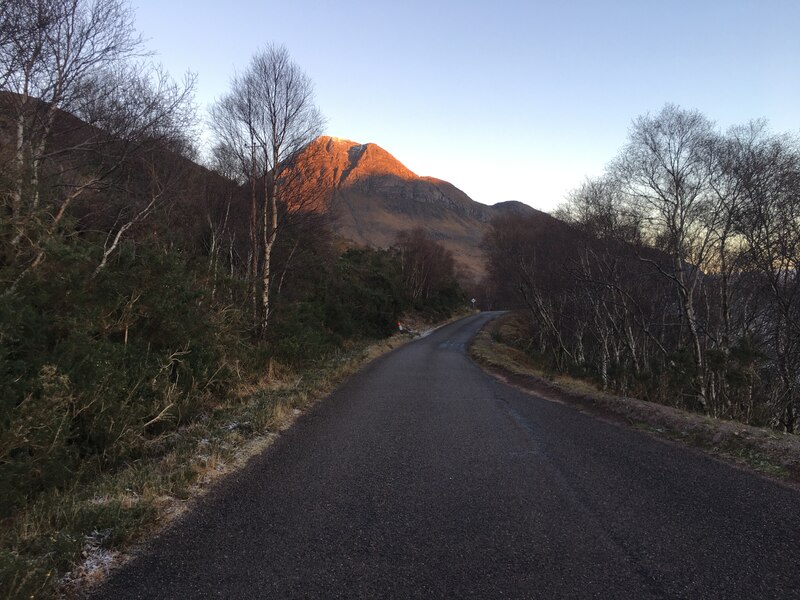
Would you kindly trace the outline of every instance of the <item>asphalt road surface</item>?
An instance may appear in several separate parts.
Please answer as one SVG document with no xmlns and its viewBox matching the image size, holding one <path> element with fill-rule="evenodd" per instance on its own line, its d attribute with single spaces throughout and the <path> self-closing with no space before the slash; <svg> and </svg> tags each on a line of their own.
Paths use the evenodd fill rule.
<svg viewBox="0 0 800 600">
<path fill-rule="evenodd" d="M 512 389 L 487 376 L 466 354 L 465 345 L 492 314 L 479 314 L 451 324 L 372 363 L 297 421 L 272 447 L 218 487 L 191 512 L 152 544 L 148 551 L 117 572 L 97 595 L 102 598 L 544 598 L 692 598 L 800 598 L 800 493 L 699 454 Z"/>
</svg>

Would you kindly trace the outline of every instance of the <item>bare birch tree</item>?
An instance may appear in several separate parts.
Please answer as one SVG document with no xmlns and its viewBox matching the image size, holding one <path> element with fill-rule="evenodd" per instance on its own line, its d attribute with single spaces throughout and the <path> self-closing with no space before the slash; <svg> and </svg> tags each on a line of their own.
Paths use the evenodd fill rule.
<svg viewBox="0 0 800 600">
<path fill-rule="evenodd" d="M 611 176 L 605 176 L 586 180 L 575 190 L 570 193 L 565 203 L 558 207 L 554 216 L 575 226 L 587 233 L 598 238 L 633 243 L 641 241 L 641 227 L 639 212 L 627 209 L 619 181 Z"/>
<path fill-rule="evenodd" d="M 38 184 L 41 166 L 59 111 L 69 110 L 76 101 L 86 78 L 94 72 L 137 54 L 141 42 L 134 32 L 131 13 L 127 6 L 118 0 L 10 0 L 2 15 L 5 22 L 2 28 L 10 30 L 7 42 L 0 47 L 0 72 L 5 73 L 4 91 L 11 92 L 3 97 L 6 109 L 16 121 L 16 154 L 13 166 L 17 184 L 11 199 L 12 218 L 15 228 L 14 243 L 18 244 L 25 234 L 25 224 L 39 207 L 40 197 Z"/>
<path fill-rule="evenodd" d="M 635 120 L 629 135 L 629 143 L 623 150 L 616 164 L 615 174 L 619 181 L 633 211 L 637 212 L 651 238 L 650 242 L 669 256 L 670 264 L 643 256 L 661 275 L 671 281 L 679 298 L 693 358 L 693 376 L 696 399 L 702 410 L 707 410 L 707 395 L 702 334 L 695 304 L 703 273 L 713 249 L 713 221 L 719 218 L 719 201 L 710 193 L 711 165 L 708 149 L 714 125 L 699 112 L 686 110 L 667 104 L 657 116 L 646 115 Z"/>
<path fill-rule="evenodd" d="M 733 130 L 730 135 L 735 154 L 730 166 L 739 182 L 742 198 L 736 214 L 736 230 L 746 241 L 746 252 L 765 287 L 768 309 L 761 323 L 760 332 L 769 342 L 781 389 L 779 400 L 779 423 L 788 433 L 795 430 L 800 399 L 800 271 L 800 148 L 796 138 L 771 134 L 761 122 Z"/>
<path fill-rule="evenodd" d="M 184 153 L 193 118 L 191 99 L 194 81 L 190 75 L 182 86 L 158 68 L 141 61 L 141 42 L 133 28 L 133 17 L 128 5 L 120 0 L 10 0 L 0 12 L 0 75 L 4 93 L 0 97 L 3 112 L 14 124 L 13 156 L 5 157 L 4 169 L 11 180 L 4 201 L 3 238 L 11 250 L 6 263 L 15 266 L 4 293 L 13 293 L 21 280 L 45 260 L 47 243 L 57 235 L 75 203 L 86 194 L 109 187 L 124 164 L 136 154 L 158 147 Z M 117 231 L 111 236 L 98 270 L 102 270 L 123 234 L 131 227 L 130 219 L 120 212 Z M 147 217 L 161 198 L 151 198 L 142 206 L 123 203 L 135 223 Z"/>
<path fill-rule="evenodd" d="M 251 252 L 250 273 L 252 280 L 251 294 L 259 309 L 257 324 L 263 335 L 266 330 L 270 315 L 270 287 L 272 276 L 272 251 L 278 235 L 279 221 L 278 202 L 290 203 L 292 199 L 283 197 L 283 180 L 293 158 L 322 132 L 323 119 L 315 103 L 312 82 L 291 59 L 285 48 L 270 45 L 253 57 L 247 70 L 233 79 L 231 91 L 212 108 L 211 117 L 222 154 L 235 158 L 244 179 L 251 183 L 251 209 L 250 238 Z M 260 193 L 261 198 L 260 207 L 257 198 Z"/>
</svg>

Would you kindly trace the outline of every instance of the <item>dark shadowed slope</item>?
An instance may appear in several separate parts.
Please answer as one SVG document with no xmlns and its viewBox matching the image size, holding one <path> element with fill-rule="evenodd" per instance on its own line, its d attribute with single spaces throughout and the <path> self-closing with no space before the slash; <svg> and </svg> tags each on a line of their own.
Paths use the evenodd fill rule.
<svg viewBox="0 0 800 600">
<path fill-rule="evenodd" d="M 800 576 L 795 561 L 800 542 L 800 494 L 679 447 L 519 392 L 485 375 L 465 354 L 465 344 L 491 314 L 482 314 L 454 323 L 373 363 L 308 413 L 269 450 L 218 488 L 192 513 L 154 543 L 151 549 L 113 577 L 98 598 L 269 598 L 800 598 Z"/>
</svg>

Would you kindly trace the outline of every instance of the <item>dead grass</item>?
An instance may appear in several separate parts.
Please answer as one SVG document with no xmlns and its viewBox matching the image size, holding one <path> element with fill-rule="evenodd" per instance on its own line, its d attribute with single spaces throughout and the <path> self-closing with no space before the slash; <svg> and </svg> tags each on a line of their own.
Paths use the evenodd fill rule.
<svg viewBox="0 0 800 600">
<path fill-rule="evenodd" d="M 538 367 L 531 357 L 519 349 L 519 333 L 522 329 L 520 317 L 511 313 L 489 323 L 474 339 L 470 351 L 475 360 L 497 377 L 514 386 L 552 401 L 568 404 L 598 417 L 632 426 L 656 436 L 692 446 L 733 464 L 756 471 L 797 487 L 800 483 L 800 437 L 740 423 L 716 419 L 637 399 L 616 396 L 602 392 L 592 382 L 561 375 L 548 374 Z"/>
</svg>

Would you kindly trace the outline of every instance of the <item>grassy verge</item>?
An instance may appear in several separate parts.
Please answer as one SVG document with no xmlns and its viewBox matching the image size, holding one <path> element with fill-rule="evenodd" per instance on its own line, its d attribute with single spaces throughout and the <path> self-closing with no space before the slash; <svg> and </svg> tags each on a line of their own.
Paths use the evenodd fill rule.
<svg viewBox="0 0 800 600">
<path fill-rule="evenodd" d="M 327 394 L 345 378 L 378 356 L 412 339 L 412 335 L 398 335 L 376 343 L 354 342 L 348 349 L 300 371 L 274 363 L 260 381 L 241 386 L 230 398 L 187 427 L 155 440 L 142 458 L 113 473 L 107 473 L 92 481 L 43 495 L 0 525 L 0 598 L 71 597 L 104 577 L 110 568 L 124 561 L 130 549 L 146 540 L 172 521 L 207 491 L 214 480 L 241 467 L 251 457 L 266 448 L 302 411 Z"/>
<path fill-rule="evenodd" d="M 616 396 L 602 392 L 593 383 L 567 376 L 545 373 L 520 347 L 521 320 L 513 312 L 491 322 L 476 336 L 469 351 L 475 360 L 496 376 L 510 384 L 553 401 L 569 404 L 581 410 L 618 423 L 624 423 L 657 436 L 690 445 L 738 466 L 743 466 L 795 485 L 800 484 L 800 437 L 734 422 L 716 419 L 641 400 Z"/>
</svg>

